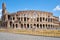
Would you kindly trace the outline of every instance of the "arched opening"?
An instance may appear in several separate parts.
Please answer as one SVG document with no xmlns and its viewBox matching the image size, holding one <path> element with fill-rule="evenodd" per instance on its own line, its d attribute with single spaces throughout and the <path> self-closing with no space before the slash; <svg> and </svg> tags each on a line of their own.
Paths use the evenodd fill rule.
<svg viewBox="0 0 60 40">
<path fill-rule="evenodd" d="M 26 28 L 26 24 L 24 24 L 24 28 Z"/>
<path fill-rule="evenodd" d="M 37 24 L 37 28 L 39 28 L 39 24 Z"/>
<path fill-rule="evenodd" d="M 30 25 L 32 29 L 32 24 L 30 24 Z"/>
<path fill-rule="evenodd" d="M 11 20 L 11 16 L 9 14 L 8 16 L 8 20 Z"/>
<path fill-rule="evenodd" d="M 10 22 L 10 27 L 12 27 L 12 22 Z"/>
<path fill-rule="evenodd" d="M 43 22 L 45 20 L 44 16 L 43 18 Z"/>
<path fill-rule="evenodd" d="M 40 24 L 40 28 L 42 28 L 42 24 Z"/>
<path fill-rule="evenodd" d="M 48 30 L 50 27 L 50 25 L 48 25 Z"/>
<path fill-rule="evenodd" d="M 51 28 L 54 28 L 52 26 L 51 24 Z"/>
<path fill-rule="evenodd" d="M 39 18 L 37 18 L 37 22 L 39 22 Z"/>
<path fill-rule="evenodd" d="M 23 24 L 21 24 L 21 28 L 23 28 Z"/>
<path fill-rule="evenodd" d="M 18 24 L 16 24 L 16 28 L 18 28 Z"/>
<path fill-rule="evenodd" d="M 42 22 L 42 17 L 40 17 L 40 22 Z"/>
<path fill-rule="evenodd" d="M 36 26 L 36 24 L 33 25 Z"/>
<path fill-rule="evenodd" d="M 14 25 L 13 23 L 13 27 L 14 29 Z"/>
<path fill-rule="evenodd" d="M 13 20 L 15 20 L 15 17 L 13 17 Z"/>
<path fill-rule="evenodd" d="M 24 17 L 24 21 L 26 21 L 26 17 Z"/>
<path fill-rule="evenodd" d="M 27 24 L 27 28 L 29 28 L 29 24 Z"/>
</svg>

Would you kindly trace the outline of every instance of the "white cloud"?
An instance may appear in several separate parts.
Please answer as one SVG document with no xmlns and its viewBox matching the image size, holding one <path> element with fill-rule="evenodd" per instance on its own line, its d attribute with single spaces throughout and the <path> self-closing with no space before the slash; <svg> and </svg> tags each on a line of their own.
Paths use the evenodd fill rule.
<svg viewBox="0 0 60 40">
<path fill-rule="evenodd" d="M 1 17 L 2 9 L 0 9 L 0 19 Z"/>
<path fill-rule="evenodd" d="M 1 19 L 1 15 L 0 13 L 0 17 Z"/>
<path fill-rule="evenodd" d="M 54 11 L 59 10 L 60 12 L 60 6 L 58 5 L 53 9 Z"/>
<path fill-rule="evenodd" d="M 59 22 L 60 20 L 60 15 L 59 17 Z"/>
<path fill-rule="evenodd" d="M 0 13 L 2 13 L 2 9 L 0 9 Z"/>
</svg>

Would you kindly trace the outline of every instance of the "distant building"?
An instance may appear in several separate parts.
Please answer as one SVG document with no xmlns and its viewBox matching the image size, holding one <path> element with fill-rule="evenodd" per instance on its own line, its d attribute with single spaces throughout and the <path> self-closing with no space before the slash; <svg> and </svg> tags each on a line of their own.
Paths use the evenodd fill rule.
<svg viewBox="0 0 60 40">
<path fill-rule="evenodd" d="M 34 29 L 32 28 L 37 29 L 48 29 L 59 28 L 60 27 L 59 24 L 59 17 L 53 16 L 53 14 L 49 12 L 39 11 L 35 10 L 31 10 L 19 11 L 18 12 L 9 14 L 6 10 L 6 4 L 4 2 L 2 5 L 2 27 L 7 28 L 20 29 Z"/>
</svg>

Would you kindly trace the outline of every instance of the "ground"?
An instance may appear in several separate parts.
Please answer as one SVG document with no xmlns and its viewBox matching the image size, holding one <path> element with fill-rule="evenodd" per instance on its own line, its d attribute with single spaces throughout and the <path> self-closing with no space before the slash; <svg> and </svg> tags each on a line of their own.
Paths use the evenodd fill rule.
<svg viewBox="0 0 60 40">
<path fill-rule="evenodd" d="M 0 40 L 60 40 L 60 38 L 53 37 L 49 37 L 39 36 L 34 36 L 30 35 L 18 34 L 8 33 L 4 32 L 0 32 Z"/>
</svg>

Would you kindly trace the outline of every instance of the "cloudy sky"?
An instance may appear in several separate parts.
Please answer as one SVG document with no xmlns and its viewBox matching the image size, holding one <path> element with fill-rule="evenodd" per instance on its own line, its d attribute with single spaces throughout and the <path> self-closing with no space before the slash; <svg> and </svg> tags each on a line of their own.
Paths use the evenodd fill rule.
<svg viewBox="0 0 60 40">
<path fill-rule="evenodd" d="M 16 12 L 22 10 L 37 10 L 44 11 L 51 12 L 55 15 L 53 16 L 60 16 L 60 0 L 0 0 L 0 17 L 1 15 L 2 7 L 2 3 L 5 2 L 6 3 L 6 7 L 8 12 Z"/>
</svg>

